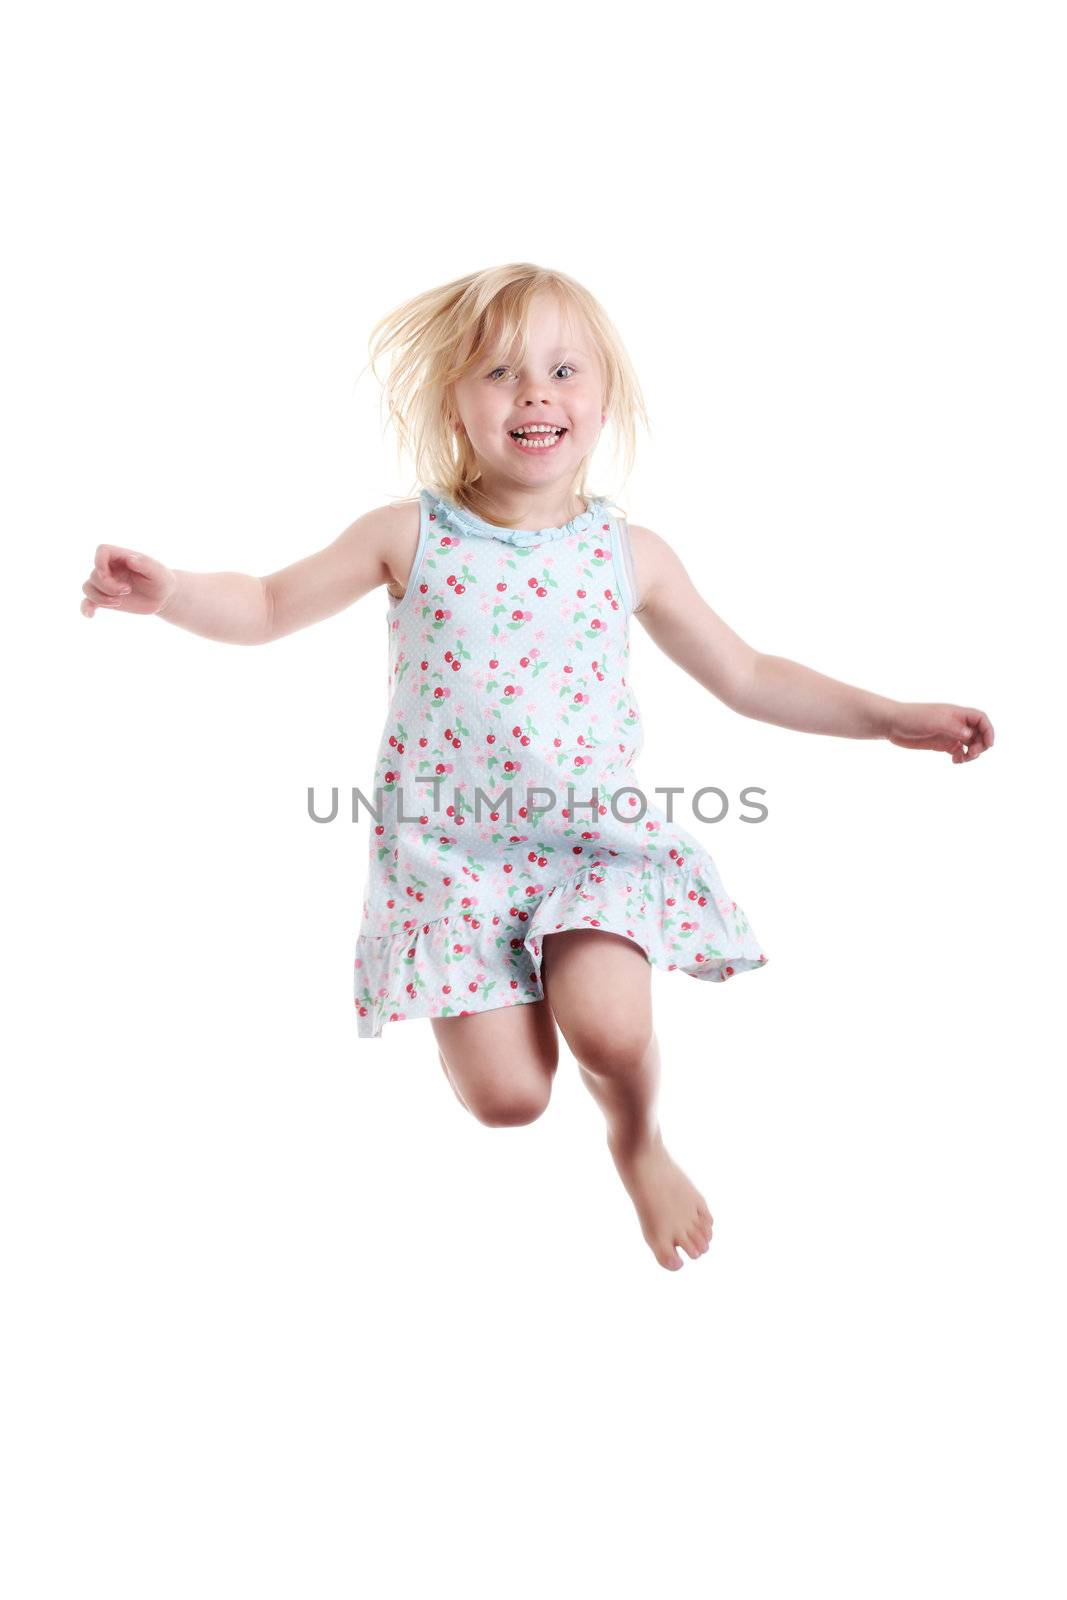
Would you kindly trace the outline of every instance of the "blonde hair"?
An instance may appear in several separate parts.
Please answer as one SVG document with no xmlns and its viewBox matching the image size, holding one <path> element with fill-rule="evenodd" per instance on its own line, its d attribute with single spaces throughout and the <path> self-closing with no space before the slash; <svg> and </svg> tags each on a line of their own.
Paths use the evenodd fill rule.
<svg viewBox="0 0 1067 1600">
<path fill-rule="evenodd" d="M 383 387 L 390 420 L 396 429 L 398 458 L 413 458 L 417 481 L 440 490 L 456 504 L 478 512 L 485 509 L 478 483 L 481 473 L 465 430 L 458 432 L 452 385 L 493 351 L 517 349 L 523 361 L 527 352 L 527 313 L 533 297 L 544 290 L 553 293 L 567 312 L 589 327 L 602 366 L 605 412 L 623 449 L 624 482 L 632 467 L 636 449 L 636 420 L 650 426 L 636 375 L 617 331 L 593 294 L 564 273 L 521 261 L 472 273 L 409 299 L 375 323 L 369 338 L 370 368 L 382 382 L 375 363 L 388 352 L 395 355 Z M 591 451 L 580 462 L 570 489 L 582 498 L 611 500 L 608 495 L 593 495 L 586 483 Z"/>
</svg>

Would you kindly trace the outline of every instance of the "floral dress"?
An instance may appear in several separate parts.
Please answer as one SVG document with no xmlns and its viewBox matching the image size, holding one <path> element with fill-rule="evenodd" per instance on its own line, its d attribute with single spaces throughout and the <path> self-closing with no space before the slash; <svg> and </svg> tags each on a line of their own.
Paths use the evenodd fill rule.
<svg viewBox="0 0 1067 1600">
<path fill-rule="evenodd" d="M 428 488 L 421 489 L 418 548 L 404 597 L 388 597 L 388 708 L 371 791 L 361 791 L 360 815 L 369 828 L 369 858 L 353 974 L 358 1036 L 378 1039 L 386 1022 L 461 1015 L 542 1000 L 541 964 L 543 936 L 565 929 L 601 929 L 630 939 L 660 968 L 719 982 L 767 961 L 741 909 L 725 890 L 713 861 L 690 834 L 647 799 L 632 766 L 643 745 L 641 716 L 629 679 L 629 617 L 637 601 L 628 527 L 598 499 L 564 526 L 536 531 L 500 529 Z"/>
</svg>

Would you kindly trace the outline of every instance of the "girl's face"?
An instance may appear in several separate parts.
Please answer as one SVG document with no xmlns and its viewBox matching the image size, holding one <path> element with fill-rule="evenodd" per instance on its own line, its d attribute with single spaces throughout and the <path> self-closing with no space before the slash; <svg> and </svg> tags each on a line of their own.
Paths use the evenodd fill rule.
<svg viewBox="0 0 1067 1600">
<path fill-rule="evenodd" d="M 594 341 L 580 320 L 571 321 L 553 295 L 537 294 L 529 308 L 527 360 L 520 370 L 509 361 L 510 351 L 490 351 L 483 361 L 454 385 L 455 407 L 482 471 L 486 488 L 541 490 L 565 487 L 575 480 L 580 462 L 594 447 L 604 424 L 602 375 Z M 514 436 L 515 430 L 551 427 L 563 429 L 562 433 L 527 432 L 525 445 Z"/>
</svg>

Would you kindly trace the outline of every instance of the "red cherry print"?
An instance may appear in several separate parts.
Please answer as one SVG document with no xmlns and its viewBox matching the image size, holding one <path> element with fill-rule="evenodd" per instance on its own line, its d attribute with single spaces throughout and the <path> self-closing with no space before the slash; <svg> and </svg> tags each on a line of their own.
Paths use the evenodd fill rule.
<svg viewBox="0 0 1067 1600">
<path fill-rule="evenodd" d="M 454 586 L 457 580 L 454 574 L 450 574 L 447 578 L 447 584 L 450 586 Z"/>
<path fill-rule="evenodd" d="M 497 659 L 491 659 L 489 662 L 489 667 L 494 670 L 498 667 L 499 663 Z"/>
<path fill-rule="evenodd" d="M 495 743 L 496 739 L 495 734 L 490 733 L 486 735 L 486 742 L 490 744 Z"/>
<path fill-rule="evenodd" d="M 581 599 L 585 599 L 587 592 L 583 589 L 579 589 L 577 592 L 577 597 Z"/>
<path fill-rule="evenodd" d="M 465 586 L 461 583 L 456 583 L 454 592 L 458 595 L 465 593 Z"/>
<path fill-rule="evenodd" d="M 544 597 L 548 592 L 546 588 L 539 586 L 536 591 L 537 595 L 540 597 Z"/>
<path fill-rule="evenodd" d="M 496 586 L 497 591 L 501 592 L 505 591 L 507 587 L 506 583 L 502 582 L 498 582 Z"/>
<path fill-rule="evenodd" d="M 460 660 L 456 658 L 451 661 L 452 670 L 456 671 L 460 670 L 461 664 Z"/>
</svg>

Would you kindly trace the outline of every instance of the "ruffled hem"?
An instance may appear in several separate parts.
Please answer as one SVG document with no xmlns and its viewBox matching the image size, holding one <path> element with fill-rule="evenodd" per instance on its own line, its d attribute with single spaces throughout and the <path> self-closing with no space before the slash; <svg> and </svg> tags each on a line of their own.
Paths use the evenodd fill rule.
<svg viewBox="0 0 1067 1600">
<path fill-rule="evenodd" d="M 698 873 L 668 872 L 653 863 L 640 871 L 630 865 L 593 863 L 546 890 L 533 911 L 514 912 L 516 917 L 460 912 L 422 923 L 394 935 L 359 935 L 353 972 L 358 1037 L 379 1038 L 387 1022 L 469 1014 L 544 999 L 541 977 L 542 939 L 553 932 L 590 927 L 631 938 L 655 967 L 717 982 L 766 965 L 768 960 L 738 904 Z"/>
</svg>

